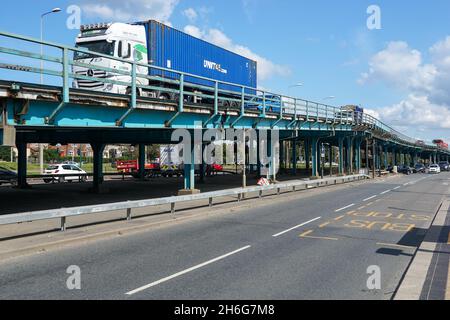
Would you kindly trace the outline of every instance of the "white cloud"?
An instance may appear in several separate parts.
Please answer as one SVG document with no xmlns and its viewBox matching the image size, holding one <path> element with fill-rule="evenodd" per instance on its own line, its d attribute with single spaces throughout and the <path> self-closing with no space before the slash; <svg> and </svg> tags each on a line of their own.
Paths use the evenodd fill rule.
<svg viewBox="0 0 450 320">
<path fill-rule="evenodd" d="M 189 8 L 185 10 L 184 9 L 183 14 L 191 23 L 196 21 L 198 17 L 198 15 L 196 11 L 192 8 Z"/>
<path fill-rule="evenodd" d="M 218 29 L 211 29 L 204 31 L 193 25 L 189 25 L 184 28 L 185 32 L 191 35 L 204 40 L 251 59 L 257 61 L 258 69 L 258 80 L 265 80 L 274 76 L 280 76 L 284 77 L 290 75 L 291 71 L 289 67 L 276 64 L 268 59 L 261 56 L 255 53 L 245 46 L 234 43 L 228 36 Z"/>
<path fill-rule="evenodd" d="M 369 62 L 369 70 L 362 74 L 358 82 L 363 85 L 378 81 L 382 82 L 390 86 L 401 90 L 407 93 L 405 98 L 397 104 L 380 108 L 374 111 L 379 115 L 381 120 L 411 129 L 418 128 L 422 130 L 432 138 L 437 130 L 450 129 L 450 36 L 435 44 L 429 50 L 431 59 L 429 63 L 425 63 L 422 52 L 411 48 L 405 41 L 390 42 L 385 49 L 374 55 Z"/>
<path fill-rule="evenodd" d="M 106 21 L 128 22 L 133 21 L 143 21 L 153 19 L 163 22 L 168 22 L 179 0 L 94 0 L 84 0 L 81 5 L 84 14 L 88 17 L 102 19 Z"/>
</svg>

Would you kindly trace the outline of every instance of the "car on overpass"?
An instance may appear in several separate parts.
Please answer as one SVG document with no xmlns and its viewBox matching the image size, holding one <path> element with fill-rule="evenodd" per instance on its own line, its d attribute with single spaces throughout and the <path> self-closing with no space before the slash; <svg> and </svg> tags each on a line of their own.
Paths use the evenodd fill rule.
<svg viewBox="0 0 450 320">
<path fill-rule="evenodd" d="M 79 181 L 80 182 L 86 182 L 88 179 L 87 173 L 76 165 L 66 164 L 57 164 L 48 166 L 44 173 L 47 177 L 43 179 L 45 183 L 58 182 L 58 183 Z"/>
<path fill-rule="evenodd" d="M 9 184 L 15 186 L 17 183 L 17 174 L 13 171 L 9 169 L 1 167 L 0 168 L 0 185 L 5 184 Z"/>
<path fill-rule="evenodd" d="M 428 172 L 431 174 L 439 174 L 441 171 L 440 166 L 437 164 L 431 164 L 429 167 Z"/>
</svg>

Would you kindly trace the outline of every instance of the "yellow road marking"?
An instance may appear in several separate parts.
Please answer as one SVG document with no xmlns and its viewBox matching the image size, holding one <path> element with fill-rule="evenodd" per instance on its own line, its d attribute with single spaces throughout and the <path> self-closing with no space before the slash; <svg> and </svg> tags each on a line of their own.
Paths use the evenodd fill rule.
<svg viewBox="0 0 450 320">
<path fill-rule="evenodd" d="M 361 210 L 365 208 L 367 206 L 361 206 L 363 207 L 359 207 L 358 210 Z"/>
<path fill-rule="evenodd" d="M 370 206 L 374 204 L 374 202 L 371 202 L 366 205 L 366 206 Z"/>
<path fill-rule="evenodd" d="M 306 238 L 317 239 L 324 240 L 337 241 L 340 239 L 327 237 L 309 236 L 315 231 L 313 230 L 309 230 L 300 235 L 301 238 Z"/>
<path fill-rule="evenodd" d="M 414 249 L 417 247 L 411 246 L 407 246 L 395 244 L 385 243 L 377 243 L 377 245 L 383 246 L 387 246 L 399 248 L 410 249 Z"/>
<path fill-rule="evenodd" d="M 342 216 L 340 216 L 334 219 L 336 221 L 338 221 L 344 218 L 346 216 L 344 215 Z"/>
<path fill-rule="evenodd" d="M 324 223 L 319 226 L 320 228 L 324 228 L 326 226 L 330 224 L 330 222 L 326 222 Z"/>
<path fill-rule="evenodd" d="M 450 231 L 449 233 L 448 240 L 447 244 L 450 244 Z"/>
<path fill-rule="evenodd" d="M 354 213 L 356 213 L 356 211 L 354 210 L 352 211 L 347 212 L 348 215 L 350 215 Z"/>
</svg>

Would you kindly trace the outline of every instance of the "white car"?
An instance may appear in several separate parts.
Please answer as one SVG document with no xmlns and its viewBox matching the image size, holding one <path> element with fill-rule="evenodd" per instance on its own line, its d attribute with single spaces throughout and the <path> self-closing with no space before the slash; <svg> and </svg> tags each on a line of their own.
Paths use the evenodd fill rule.
<svg viewBox="0 0 450 320">
<path fill-rule="evenodd" d="M 49 183 L 57 181 L 57 182 L 62 183 L 66 181 L 71 182 L 75 181 L 80 182 L 85 182 L 88 180 L 87 173 L 76 165 L 68 164 L 58 164 L 54 165 L 50 165 L 45 171 L 44 174 L 50 176 L 44 178 L 44 183 Z"/>
<path fill-rule="evenodd" d="M 430 165 L 429 169 L 429 173 L 432 173 L 437 174 L 441 172 L 440 166 L 436 164 L 431 164 L 433 165 Z"/>
</svg>

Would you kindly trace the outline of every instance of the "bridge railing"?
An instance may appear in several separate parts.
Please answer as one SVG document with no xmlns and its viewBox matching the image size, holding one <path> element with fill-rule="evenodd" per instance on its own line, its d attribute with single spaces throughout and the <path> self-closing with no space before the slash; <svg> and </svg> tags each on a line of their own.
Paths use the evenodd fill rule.
<svg viewBox="0 0 450 320">
<path fill-rule="evenodd" d="M 59 51 L 59 55 L 53 56 L 22 50 L 0 46 L 0 54 L 49 62 L 57 66 L 52 69 L 30 65 L 23 65 L 16 63 L 5 63 L 0 59 L 0 69 L 4 69 L 52 76 L 60 79 L 62 103 L 70 103 L 70 90 L 72 86 L 71 80 L 75 80 L 79 87 L 99 91 L 112 85 L 118 85 L 126 88 L 126 94 L 130 96 L 130 108 L 118 122 L 119 126 L 128 114 L 138 107 L 136 102 L 144 97 L 143 92 L 152 92 L 155 98 L 163 98 L 177 103 L 177 109 L 181 114 L 187 104 L 196 103 L 207 106 L 216 114 L 224 110 L 237 112 L 242 116 L 248 112 L 255 112 L 264 117 L 282 118 L 286 116 L 294 118 L 291 124 L 294 128 L 301 121 L 312 121 L 330 123 L 334 125 L 363 126 L 382 132 L 389 139 L 411 145 L 416 145 L 416 140 L 404 135 L 370 115 L 344 109 L 329 105 L 274 93 L 250 87 L 203 77 L 153 65 L 145 64 L 91 51 L 78 47 L 73 47 L 0 31 L 0 39 L 14 39 L 26 43 L 35 44 Z M 121 68 L 111 68 L 95 64 L 95 58 L 102 58 L 120 63 Z M 84 56 L 92 58 L 91 63 L 86 63 L 81 61 Z M 112 81 L 112 75 L 120 77 Z M 437 148 L 433 145 L 425 145 L 430 148 Z"/>
</svg>

